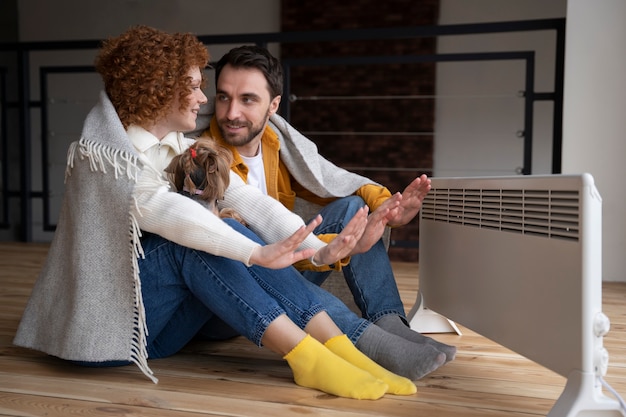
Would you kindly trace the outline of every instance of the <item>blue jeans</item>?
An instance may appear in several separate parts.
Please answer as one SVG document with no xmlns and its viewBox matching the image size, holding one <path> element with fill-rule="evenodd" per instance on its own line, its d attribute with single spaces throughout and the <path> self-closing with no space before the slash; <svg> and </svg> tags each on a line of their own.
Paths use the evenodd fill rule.
<svg viewBox="0 0 626 417">
<path fill-rule="evenodd" d="M 349 264 L 342 268 L 347 284 L 353 295 L 355 303 L 362 313 L 363 317 L 369 321 L 374 322 L 386 315 L 392 314 L 397 315 L 406 321 L 406 316 L 393 273 L 387 251 L 381 238 L 368 252 L 352 256 Z M 358 196 L 349 196 L 340 198 L 325 206 L 320 212 L 323 218 L 322 222 L 315 230 L 315 234 L 334 233 L 340 233 L 359 208 L 363 207 L 366 203 Z M 301 271 L 302 275 L 308 280 L 320 286 L 327 279 L 331 272 Z"/>
<path fill-rule="evenodd" d="M 145 257 L 138 260 L 139 264 L 142 292 L 148 330 L 147 344 L 148 358 L 153 359 L 169 356 L 177 352 L 196 336 L 216 340 L 242 335 L 258 345 L 268 325 L 281 314 L 285 314 L 302 329 L 314 315 L 325 310 L 341 330 L 355 343 L 371 323 L 358 317 L 339 300 L 331 294 L 305 279 L 292 267 L 274 270 L 257 266 L 247 267 L 241 262 L 181 246 L 154 234 L 148 234 L 142 240 Z M 228 224 L 241 233 L 262 244 L 261 240 L 251 231 L 233 219 L 224 219 Z M 129 364 L 123 361 L 95 362 L 74 362 L 84 366 L 117 366 Z"/>
</svg>

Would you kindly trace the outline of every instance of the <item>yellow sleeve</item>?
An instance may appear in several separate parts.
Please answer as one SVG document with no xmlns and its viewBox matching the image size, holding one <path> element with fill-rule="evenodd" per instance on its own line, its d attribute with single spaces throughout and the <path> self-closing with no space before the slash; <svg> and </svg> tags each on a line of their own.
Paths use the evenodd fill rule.
<svg viewBox="0 0 626 417">
<path fill-rule="evenodd" d="M 359 188 L 355 193 L 356 195 L 361 197 L 365 201 L 369 208 L 371 212 L 375 211 L 384 201 L 391 197 L 391 192 L 385 187 L 377 185 L 372 184 L 368 184 Z"/>
<path fill-rule="evenodd" d="M 346 265 L 350 262 L 350 255 L 333 264 L 329 265 L 314 266 L 309 259 L 299 261 L 292 265 L 298 270 L 301 271 L 314 271 L 321 272 L 334 270 L 337 271 L 341 271 L 342 267 Z M 332 233 L 330 234 L 324 234 L 316 235 L 319 239 L 327 243 L 333 240 L 338 234 Z"/>
</svg>

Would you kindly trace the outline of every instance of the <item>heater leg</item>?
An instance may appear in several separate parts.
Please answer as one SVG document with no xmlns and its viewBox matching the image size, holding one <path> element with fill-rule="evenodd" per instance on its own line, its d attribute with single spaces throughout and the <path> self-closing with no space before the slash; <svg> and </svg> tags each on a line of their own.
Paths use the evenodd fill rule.
<svg viewBox="0 0 626 417">
<path fill-rule="evenodd" d="M 423 296 L 418 291 L 416 302 L 408 315 L 408 319 L 411 329 L 420 333 L 455 333 L 459 335 L 462 334 L 458 327 L 454 322 L 435 312 L 424 307 Z"/>
<path fill-rule="evenodd" d="M 565 388 L 547 417 L 622 417 L 626 416 L 626 410 L 622 408 L 619 402 L 615 399 L 605 396 L 602 391 L 602 385 L 600 381 L 594 373 L 586 372 L 575 370 L 570 373 Z"/>
</svg>

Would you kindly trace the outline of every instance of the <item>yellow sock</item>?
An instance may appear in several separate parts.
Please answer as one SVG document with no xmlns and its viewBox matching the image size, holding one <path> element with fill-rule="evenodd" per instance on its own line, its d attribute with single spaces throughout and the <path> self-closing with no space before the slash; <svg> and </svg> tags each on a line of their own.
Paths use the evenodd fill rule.
<svg viewBox="0 0 626 417">
<path fill-rule="evenodd" d="M 345 334 L 344 335 L 336 336 L 328 340 L 325 345 L 329 350 L 356 366 L 364 370 L 387 383 L 389 387 L 389 393 L 399 395 L 410 395 L 415 393 L 417 389 L 414 383 L 407 378 L 395 374 L 382 367 L 358 350 Z"/>
<path fill-rule="evenodd" d="M 299 385 L 320 390 L 327 393 L 343 397 L 358 399 L 380 399 L 387 391 L 388 387 L 386 383 L 378 379 L 367 372 L 351 364 L 333 353 L 322 344 L 308 334 L 303 340 L 284 357 L 293 371 L 295 382 Z"/>
</svg>

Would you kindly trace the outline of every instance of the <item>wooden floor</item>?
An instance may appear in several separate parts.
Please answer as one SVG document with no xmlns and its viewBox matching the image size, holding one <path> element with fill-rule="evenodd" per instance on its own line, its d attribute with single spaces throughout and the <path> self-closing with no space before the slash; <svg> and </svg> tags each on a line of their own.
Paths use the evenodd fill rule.
<svg viewBox="0 0 626 417">
<path fill-rule="evenodd" d="M 546 416 L 566 383 L 564 378 L 460 326 L 464 335 L 444 334 L 432 335 L 437 339 L 457 346 L 459 350 L 455 360 L 417 382 L 418 391 L 414 396 L 400 397 L 388 395 L 377 401 L 343 399 L 294 385 L 288 365 L 277 356 L 241 338 L 226 342 L 192 344 L 182 352 L 170 358 L 152 361 L 151 366 L 161 381 L 156 385 L 145 378 L 135 366 L 107 369 L 81 368 L 42 354 L 13 346 L 11 342 L 29 293 L 47 252 L 47 245 L 35 244 L 0 243 L 0 416 L 149 416 L 153 417 L 228 416 L 506 416 Z M 603 289 L 604 311 L 611 320 L 611 330 L 604 340 L 610 355 L 610 364 L 605 380 L 623 396 L 626 390 L 626 284 L 606 283 Z M 414 302 L 417 289 L 417 263 L 393 263 L 402 297 L 408 311 Z"/>
</svg>

